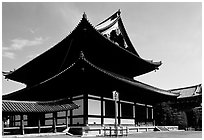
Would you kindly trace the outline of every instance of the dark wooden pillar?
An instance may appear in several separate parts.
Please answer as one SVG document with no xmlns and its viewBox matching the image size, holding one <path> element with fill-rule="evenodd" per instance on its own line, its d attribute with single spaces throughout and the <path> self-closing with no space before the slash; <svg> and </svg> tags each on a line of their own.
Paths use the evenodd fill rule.
<svg viewBox="0 0 204 140">
<path fill-rule="evenodd" d="M 9 115 L 10 123 L 9 122 L 9 127 L 12 127 L 13 125 L 13 115 Z"/>
<path fill-rule="evenodd" d="M 2 116 L 2 137 L 4 134 L 4 118 Z"/>
<path fill-rule="evenodd" d="M 84 101 L 83 105 L 84 113 L 84 125 L 88 125 L 88 94 L 85 93 L 84 96 Z"/>
<path fill-rule="evenodd" d="M 21 135 L 24 135 L 25 134 L 24 125 L 24 121 L 23 114 L 21 114 L 20 117 L 20 129 Z"/>
<path fill-rule="evenodd" d="M 57 131 L 56 127 L 57 123 L 57 112 L 54 112 L 53 115 L 53 132 L 56 133 Z"/>
<path fill-rule="evenodd" d="M 16 115 L 13 116 L 13 122 L 14 120 L 13 125 L 15 128 L 16 124 Z"/>
<path fill-rule="evenodd" d="M 15 115 L 11 115 L 11 127 L 14 127 L 15 125 Z"/>
<path fill-rule="evenodd" d="M 104 109 L 103 103 L 104 101 L 103 96 L 101 96 L 101 125 L 105 124 L 104 123 L 104 111 L 103 113 Z"/>
<path fill-rule="evenodd" d="M 73 125 L 73 110 L 70 110 L 70 125 Z M 73 101 L 71 96 L 70 99 L 72 101 Z"/>
<path fill-rule="evenodd" d="M 118 115 L 117 113 L 118 117 L 118 125 L 120 125 L 121 121 L 121 115 L 120 117 L 121 111 L 121 104 L 119 99 L 117 103 L 118 107 Z"/>
<path fill-rule="evenodd" d="M 148 119 L 148 109 L 147 105 L 145 105 L 146 116 L 146 120 L 145 121 L 147 125 Z"/>
<path fill-rule="evenodd" d="M 137 119 L 136 114 L 137 116 L 136 107 L 136 102 L 134 102 L 134 112 L 135 116 L 134 117 L 135 125 L 139 125 L 137 123 Z"/>
<path fill-rule="evenodd" d="M 66 128 L 68 128 L 68 109 L 66 112 L 66 119 L 65 117 L 66 121 Z"/>
</svg>

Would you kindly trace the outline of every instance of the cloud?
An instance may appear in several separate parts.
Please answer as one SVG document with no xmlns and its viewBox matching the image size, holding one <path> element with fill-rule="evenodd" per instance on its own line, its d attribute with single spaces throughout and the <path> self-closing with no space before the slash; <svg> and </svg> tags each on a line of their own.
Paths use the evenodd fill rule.
<svg viewBox="0 0 204 140">
<path fill-rule="evenodd" d="M 24 48 L 25 47 L 30 46 L 34 46 L 39 45 L 43 43 L 43 41 L 42 37 L 38 37 L 40 38 L 35 38 L 34 40 L 20 39 L 14 39 L 10 42 L 12 42 L 11 47 L 11 49 L 16 50 L 20 50 Z"/>
<path fill-rule="evenodd" d="M 2 49 L 2 56 L 5 57 L 12 59 L 16 58 L 15 57 L 15 51 L 19 51 L 25 48 L 25 47 L 36 46 L 41 44 L 46 40 L 41 37 L 36 38 L 38 37 L 34 38 L 33 40 L 23 39 L 16 38 L 16 39 L 11 40 L 11 44 L 8 47 L 6 46 L 7 47 L 3 46 Z"/>
<path fill-rule="evenodd" d="M 12 52 L 3 52 L 2 56 L 7 58 L 14 59 L 15 58 L 15 54 Z"/>
<path fill-rule="evenodd" d="M 35 30 L 31 29 L 28 30 L 33 34 L 35 33 Z"/>
<path fill-rule="evenodd" d="M 28 28 L 28 32 L 32 34 L 36 34 L 34 33 L 38 32 L 38 28 Z"/>
<path fill-rule="evenodd" d="M 50 4 L 50 12 L 53 14 L 54 13 L 62 19 L 63 22 L 64 20 L 63 25 L 64 25 L 68 26 L 70 29 L 71 30 L 77 25 L 79 21 L 82 17 L 83 12 L 79 11 L 81 10 L 77 8 L 74 3 L 67 3 L 69 4 L 61 3 L 53 3 L 55 4 Z"/>
<path fill-rule="evenodd" d="M 2 47 L 3 52 L 4 51 L 7 51 L 11 49 L 7 47 Z"/>
<path fill-rule="evenodd" d="M 31 54 L 27 56 L 30 60 L 31 59 L 35 58 L 41 54 L 39 53 L 37 54 Z"/>
</svg>

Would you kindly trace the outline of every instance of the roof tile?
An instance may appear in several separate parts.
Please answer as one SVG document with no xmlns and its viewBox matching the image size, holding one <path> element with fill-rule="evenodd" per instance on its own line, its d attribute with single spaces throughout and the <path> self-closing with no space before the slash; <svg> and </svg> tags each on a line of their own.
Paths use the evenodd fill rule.
<svg viewBox="0 0 204 140">
<path fill-rule="evenodd" d="M 27 102 L 21 101 L 15 101 L 7 100 L 3 100 L 2 103 L 2 111 L 5 112 L 20 112 L 24 113 L 33 112 L 52 112 L 63 111 L 67 110 L 78 109 L 76 108 L 80 107 L 72 102 L 68 102 L 62 105 L 57 103 L 53 104 L 44 102 L 45 103 L 40 102 L 26 101 Z"/>
</svg>

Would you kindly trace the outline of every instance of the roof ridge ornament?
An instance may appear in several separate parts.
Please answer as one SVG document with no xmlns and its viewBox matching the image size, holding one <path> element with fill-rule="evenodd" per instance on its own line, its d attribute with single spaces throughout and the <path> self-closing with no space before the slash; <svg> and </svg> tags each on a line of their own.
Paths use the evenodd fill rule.
<svg viewBox="0 0 204 140">
<path fill-rule="evenodd" d="M 80 51 L 80 59 L 85 59 L 85 55 L 84 55 L 83 51 Z"/>
<path fill-rule="evenodd" d="M 120 9 L 117 9 L 119 10 L 117 11 L 119 16 L 121 13 Z"/>
<path fill-rule="evenodd" d="M 83 18 L 87 19 L 87 16 L 85 12 L 83 14 Z"/>
</svg>

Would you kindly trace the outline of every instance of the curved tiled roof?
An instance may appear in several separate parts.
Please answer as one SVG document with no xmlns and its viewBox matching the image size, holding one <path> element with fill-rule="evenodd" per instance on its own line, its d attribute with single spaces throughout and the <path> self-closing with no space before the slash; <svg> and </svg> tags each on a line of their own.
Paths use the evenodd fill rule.
<svg viewBox="0 0 204 140">
<path fill-rule="evenodd" d="M 75 70 L 75 68 L 81 68 L 77 66 L 80 62 L 84 63 L 92 69 L 91 71 L 93 71 L 93 70 L 97 72 L 97 76 L 99 74 L 101 78 L 105 76 L 106 77 L 113 80 L 113 82 L 117 82 L 116 85 L 122 83 L 120 84 L 124 84 L 131 88 L 132 88 L 133 92 L 138 90 L 139 89 L 145 90 L 146 92 L 144 92 L 142 96 L 140 92 L 140 95 L 135 94 L 134 96 L 136 97 L 143 96 L 145 97 L 147 92 L 148 95 L 147 97 L 150 95 L 154 97 L 155 96 L 156 97 L 157 95 L 161 97 L 170 97 L 175 98 L 179 95 L 172 92 L 154 87 L 135 80 L 130 78 L 119 75 L 109 71 L 103 69 L 95 65 L 87 59 L 85 57 L 83 53 L 82 52 L 78 60 L 75 61 L 71 66 L 54 76 L 32 87 L 23 89 L 19 91 L 6 95 L 5 94 L 2 98 L 5 100 L 14 100 L 17 98 L 27 96 L 28 99 L 29 97 L 29 92 L 33 90 L 33 89 L 37 89 L 39 86 L 42 91 L 42 88 L 46 88 L 46 85 L 57 80 L 54 79 L 58 79 L 57 81 L 63 77 L 71 71 L 74 72 Z M 82 78 L 78 77 L 77 79 L 78 74 L 74 76 L 72 72 L 70 76 L 73 76 L 74 79 L 76 79 L 80 80 Z M 72 95 L 71 91 L 69 91 L 66 96 L 70 96 Z M 45 96 L 42 92 L 42 95 L 38 95 L 43 97 L 43 98 L 47 97 L 47 93 Z M 70 80 L 67 76 L 67 80 L 71 82 L 69 83 L 72 83 L 72 77 Z M 65 96 L 60 94 L 64 94 L 60 92 L 59 97 L 60 96 Z M 98 84 L 102 84 L 104 83 L 99 82 Z M 98 80 L 100 81 L 101 79 L 99 78 Z M 29 100 L 34 100 L 30 98 Z M 85 81 L 88 80 L 90 79 L 86 79 Z M 124 88 L 127 90 L 127 87 Z M 58 88 L 62 88 L 64 87 L 60 87 Z M 38 92 L 38 89 L 37 91 L 34 92 Z M 89 74 L 88 78 L 90 76 Z M 67 82 L 65 81 L 64 81 L 65 83 Z M 131 93 L 130 96 L 132 96 Z M 57 97 L 56 95 L 55 99 Z M 53 94 L 55 93 L 50 93 Z"/>
<path fill-rule="evenodd" d="M 65 38 L 60 42 L 50 49 L 45 52 L 24 65 L 13 72 L 3 73 L 6 78 L 23 83 L 24 83 L 28 86 L 32 86 L 43 81 L 50 78 L 59 73 L 65 69 L 69 66 L 76 60 L 76 56 L 82 51 L 87 52 L 89 60 L 90 60 L 102 68 L 128 77 L 132 77 L 147 73 L 158 68 L 161 64 L 161 62 L 154 62 L 143 59 L 136 54 L 120 46 L 105 38 L 96 28 L 92 26 L 90 22 L 84 16 L 74 30 Z M 106 53 L 106 56 L 102 55 Z"/>
<path fill-rule="evenodd" d="M 180 97 L 179 95 L 178 98 L 182 98 L 193 97 L 202 95 L 202 84 L 197 85 L 193 86 L 192 86 L 180 88 L 174 89 L 172 89 L 169 91 L 176 92 L 180 93 Z"/>
<path fill-rule="evenodd" d="M 2 112 L 19 112 L 23 113 L 34 112 L 52 112 L 63 111 L 68 110 L 77 109 L 79 106 L 68 100 L 62 99 L 64 100 L 52 101 L 45 102 L 33 101 L 24 101 L 6 100 L 2 100 Z"/>
<path fill-rule="evenodd" d="M 170 96 L 175 96 L 175 97 L 179 95 L 175 93 L 173 93 L 171 92 L 166 90 L 160 89 L 144 83 L 140 82 L 130 78 L 119 75 L 109 71 L 103 69 L 98 67 L 89 61 L 85 58 L 83 60 L 89 64 L 89 65 L 98 70 L 104 73 L 105 74 L 110 76 L 114 78 L 124 82 L 140 88 L 141 88 L 151 91 L 161 94 L 167 95 Z"/>
</svg>

